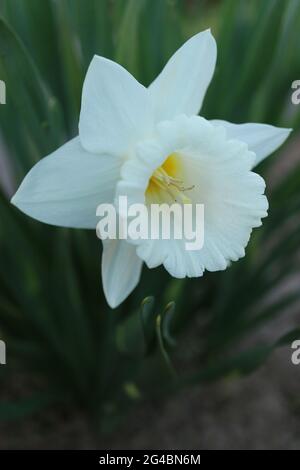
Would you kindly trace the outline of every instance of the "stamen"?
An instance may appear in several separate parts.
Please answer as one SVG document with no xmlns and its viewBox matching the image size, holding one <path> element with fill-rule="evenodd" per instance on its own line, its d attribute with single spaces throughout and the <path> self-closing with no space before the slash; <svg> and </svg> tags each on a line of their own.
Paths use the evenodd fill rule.
<svg viewBox="0 0 300 470">
<path fill-rule="evenodd" d="M 191 203 L 191 199 L 184 194 L 184 192 L 192 190 L 195 186 L 193 185 L 189 187 L 184 187 L 183 181 L 177 178 L 171 176 L 165 171 L 163 167 L 159 167 L 153 174 L 151 178 L 151 181 L 156 184 L 159 188 L 167 193 L 175 202 L 179 201 L 184 204 Z"/>
</svg>

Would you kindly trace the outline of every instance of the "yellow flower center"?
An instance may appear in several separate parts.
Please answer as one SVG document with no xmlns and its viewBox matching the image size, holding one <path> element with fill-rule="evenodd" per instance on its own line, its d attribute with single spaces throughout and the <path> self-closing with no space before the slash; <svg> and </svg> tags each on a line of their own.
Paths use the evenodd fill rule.
<svg viewBox="0 0 300 470">
<path fill-rule="evenodd" d="M 145 194 L 147 204 L 156 203 L 161 203 L 165 202 L 170 203 L 178 202 L 184 204 L 191 203 L 191 199 L 186 196 L 185 192 L 192 190 L 195 186 L 185 187 L 183 180 L 180 175 L 182 175 L 182 167 L 181 160 L 178 155 L 174 153 L 168 156 L 164 163 L 154 171 L 150 179 Z"/>
</svg>

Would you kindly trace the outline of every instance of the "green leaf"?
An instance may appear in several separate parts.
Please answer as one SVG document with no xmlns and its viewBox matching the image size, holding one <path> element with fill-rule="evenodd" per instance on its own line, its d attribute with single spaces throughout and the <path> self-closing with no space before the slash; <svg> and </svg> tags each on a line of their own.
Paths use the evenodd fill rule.
<svg viewBox="0 0 300 470">
<path fill-rule="evenodd" d="M 77 36 L 73 26 L 67 0 L 61 0 L 55 3 L 54 14 L 57 38 L 59 46 L 60 56 L 59 56 L 63 79 L 64 95 L 66 98 L 67 114 L 69 126 L 69 131 L 72 136 L 78 132 L 78 123 L 81 100 L 81 93 L 84 76 L 83 62 Z"/>
<path fill-rule="evenodd" d="M 168 373 L 173 380 L 177 380 L 177 373 L 166 348 L 165 342 L 162 331 L 162 319 L 161 315 L 158 315 L 156 319 L 156 331 L 158 342 L 158 348 L 162 359 L 166 369 Z"/>
<path fill-rule="evenodd" d="M 55 397 L 46 395 L 41 395 L 34 397 L 14 402 L 8 401 L 0 401 L 0 421 L 9 421 L 16 420 L 27 417 L 43 409 L 51 404 L 55 401 Z"/>
<path fill-rule="evenodd" d="M 171 301 L 165 308 L 162 315 L 161 325 L 162 331 L 162 337 L 165 342 L 168 346 L 174 347 L 176 344 L 176 342 L 172 335 L 172 321 L 173 319 L 176 306 L 175 302 Z"/>
<path fill-rule="evenodd" d="M 143 329 L 141 314 L 139 310 L 134 313 L 130 315 L 123 321 L 118 325 L 116 332 L 116 342 L 118 350 L 122 353 L 126 355 L 134 357 L 138 357 L 143 356 L 146 350 L 146 346 Z"/>
<path fill-rule="evenodd" d="M 121 23 L 117 40 L 116 55 L 116 61 L 121 64 L 137 78 L 139 74 L 139 67 L 138 58 L 139 52 L 138 29 L 140 25 L 140 16 L 145 4 L 145 0 L 127 0 L 126 6 Z"/>
<path fill-rule="evenodd" d="M 41 156 L 46 155 L 62 142 L 64 136 L 62 114 L 58 102 L 43 83 L 37 70 L 21 42 L 4 20 L 0 18 L 0 78 L 5 81 L 7 92 L 7 104 L 0 109 L 0 121 L 5 139 L 10 149 L 14 151 L 17 167 L 21 169 L 21 177 Z"/>
<path fill-rule="evenodd" d="M 1 0 L 0 13 L 15 32 L 19 36 L 27 51 L 30 55 L 44 81 L 48 84 L 54 94 L 61 98 L 61 74 L 58 66 L 57 59 L 59 48 L 56 35 L 53 13 L 53 0 L 30 0 L 30 8 L 27 2 L 21 2 L 18 0 Z"/>
<path fill-rule="evenodd" d="M 242 376 L 250 373 L 254 371 L 264 363 L 273 351 L 277 348 L 291 344 L 295 339 L 300 338 L 300 328 L 296 328 L 278 339 L 273 344 L 257 346 L 253 348 L 230 357 L 223 359 L 216 360 L 210 364 L 209 364 L 197 373 L 182 380 L 182 385 L 193 384 L 204 382 L 209 382 L 230 375 Z"/>
<path fill-rule="evenodd" d="M 155 336 L 155 328 L 156 314 L 154 308 L 154 304 L 155 298 L 149 296 L 144 299 L 141 305 L 141 316 L 143 331 L 145 339 L 146 347 L 148 351 L 152 348 Z"/>
</svg>

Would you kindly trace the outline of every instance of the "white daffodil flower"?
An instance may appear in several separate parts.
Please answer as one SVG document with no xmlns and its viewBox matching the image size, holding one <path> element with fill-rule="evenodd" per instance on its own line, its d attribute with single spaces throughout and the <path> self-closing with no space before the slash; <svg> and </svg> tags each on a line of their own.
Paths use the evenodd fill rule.
<svg viewBox="0 0 300 470">
<path fill-rule="evenodd" d="M 121 66 L 106 58 L 95 56 L 90 64 L 83 86 L 79 131 L 79 135 L 36 164 L 25 178 L 11 202 L 23 212 L 40 221 L 58 226 L 96 229 L 96 208 L 101 203 L 113 203 L 118 195 L 126 195 L 130 202 L 141 202 L 145 204 L 170 202 L 173 197 L 185 202 L 186 196 L 191 204 L 202 203 L 205 207 L 205 243 L 200 251 L 185 251 L 182 240 L 141 240 L 134 245 L 126 240 L 107 240 L 103 242 L 102 275 L 104 292 L 110 307 L 116 307 L 128 296 L 138 283 L 143 261 L 150 269 L 162 264 L 172 276 L 179 278 L 201 276 L 205 269 L 211 271 L 223 270 L 233 261 L 243 257 L 252 229 L 261 225 L 261 219 L 267 215 L 268 203 L 264 195 L 265 183 L 252 169 L 285 141 L 291 130 L 263 124 L 234 124 L 224 121 L 208 121 L 198 115 L 208 86 L 213 75 L 216 61 L 216 42 L 209 29 L 192 37 L 172 56 L 161 73 L 147 89 L 139 83 Z M 172 194 L 170 194 L 170 180 L 172 184 Z"/>
</svg>

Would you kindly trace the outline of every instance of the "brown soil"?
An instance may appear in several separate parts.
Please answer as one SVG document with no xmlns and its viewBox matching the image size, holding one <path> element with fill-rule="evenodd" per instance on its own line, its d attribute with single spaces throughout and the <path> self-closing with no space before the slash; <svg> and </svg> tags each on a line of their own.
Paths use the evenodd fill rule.
<svg viewBox="0 0 300 470">
<path fill-rule="evenodd" d="M 223 381 L 203 388 L 198 387 L 188 390 L 164 403 L 159 405 L 152 403 L 140 407 L 130 414 L 119 429 L 113 435 L 97 438 L 93 436 L 85 421 L 79 413 L 66 417 L 52 415 L 48 412 L 41 416 L 18 422 L 0 424 L 0 449 L 7 449 L 177 449 L 300 449 L 300 366 L 293 366 L 290 359 L 291 353 L 290 347 L 273 353 L 272 357 L 259 371 L 244 379 Z"/>
</svg>

